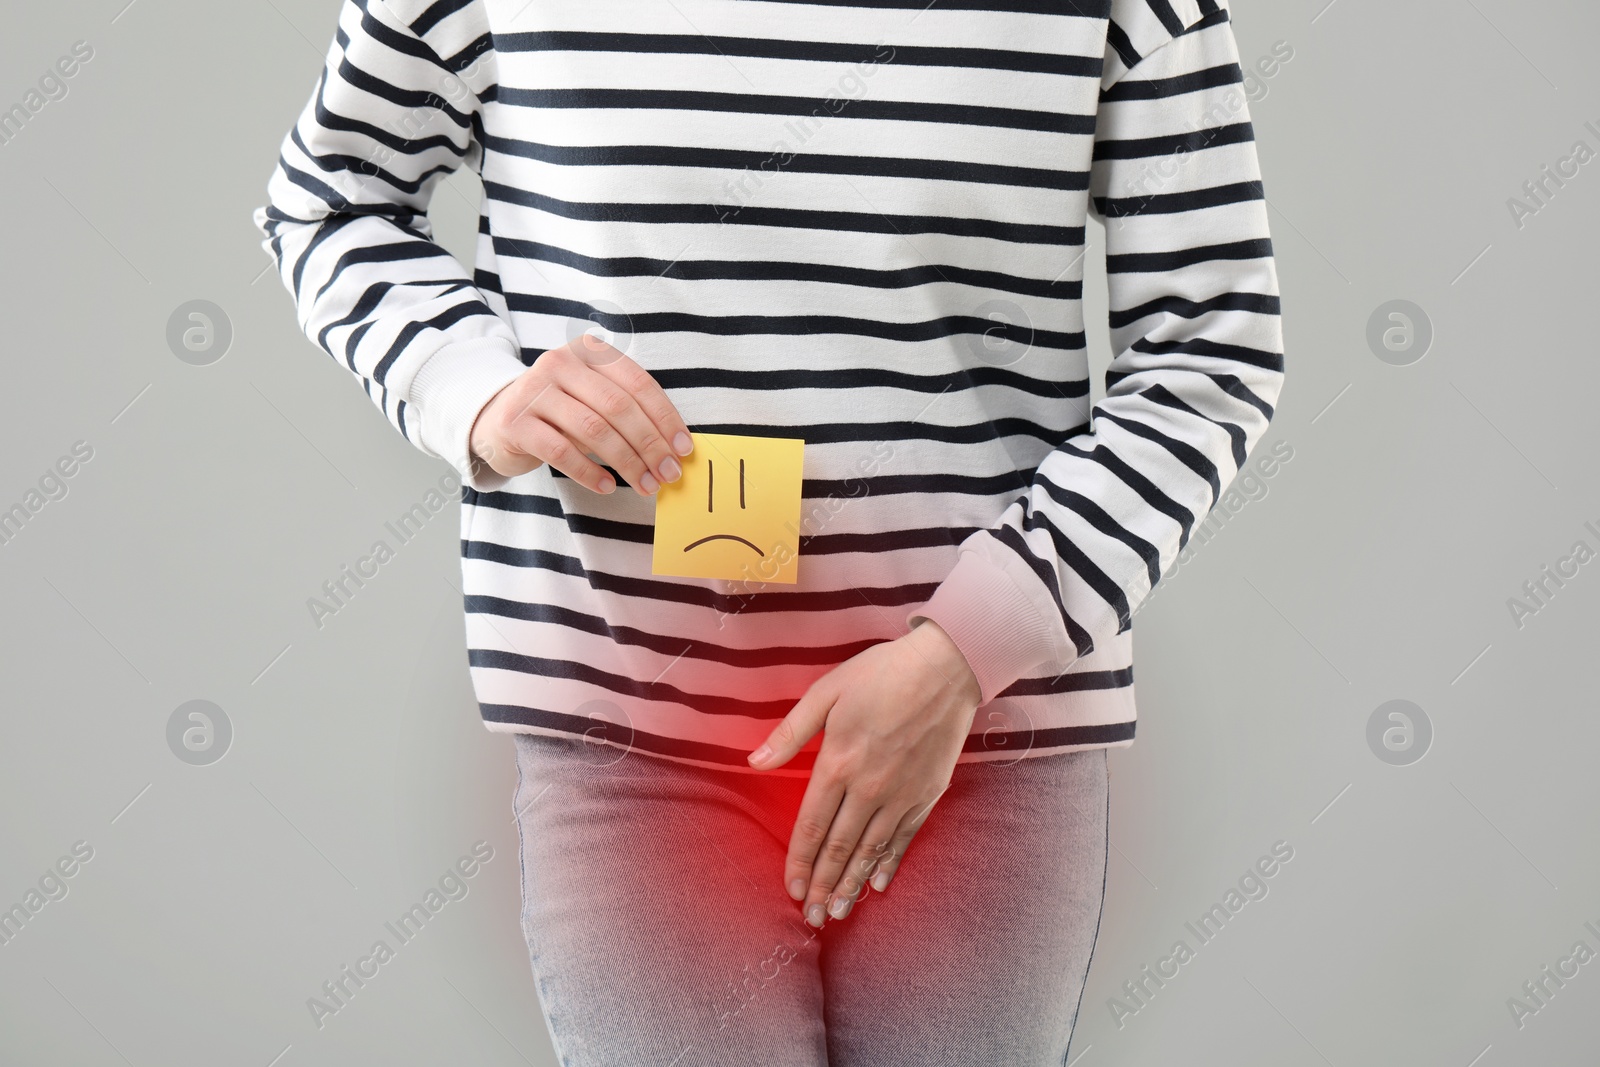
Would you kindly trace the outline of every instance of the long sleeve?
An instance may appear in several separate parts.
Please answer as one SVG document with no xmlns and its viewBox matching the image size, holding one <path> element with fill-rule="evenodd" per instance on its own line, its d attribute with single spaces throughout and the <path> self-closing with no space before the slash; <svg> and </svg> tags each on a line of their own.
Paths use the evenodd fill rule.
<svg viewBox="0 0 1600 1067">
<path fill-rule="evenodd" d="M 307 335 L 351 371 L 392 424 L 424 453 L 447 460 L 474 489 L 492 489 L 505 480 L 471 459 L 468 438 L 474 418 L 493 395 L 525 370 L 516 334 L 488 303 L 461 263 L 435 242 L 426 212 L 432 191 L 445 174 L 481 158 L 480 103 L 494 91 L 493 54 L 485 37 L 458 18 L 441 25 L 426 12 L 409 25 L 383 0 L 346 0 L 341 9 L 338 34 L 314 93 L 284 142 L 268 187 L 269 202 L 253 215 Z"/>
<path fill-rule="evenodd" d="M 1283 351 L 1278 289 L 1263 190 L 1235 39 L 1224 0 L 1113 0 L 1089 188 L 1092 208 L 1105 221 L 1111 360 L 1104 399 L 1093 406 L 1088 429 L 1046 453 L 1025 493 L 1009 505 L 997 523 L 964 539 L 953 571 L 907 620 L 932 619 L 945 629 L 973 667 L 985 702 L 1042 665 L 1061 673 L 1109 638 L 1131 628 L 1132 615 L 1234 478 L 1269 423 L 1282 386 Z"/>
</svg>

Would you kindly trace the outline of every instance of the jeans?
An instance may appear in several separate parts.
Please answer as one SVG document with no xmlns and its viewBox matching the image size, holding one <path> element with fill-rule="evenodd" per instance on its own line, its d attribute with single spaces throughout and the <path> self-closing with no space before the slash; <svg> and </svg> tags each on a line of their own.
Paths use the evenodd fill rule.
<svg viewBox="0 0 1600 1067">
<path fill-rule="evenodd" d="M 808 780 L 704 768 L 571 738 L 515 734 L 519 777 L 514 800 L 521 858 L 522 926 L 547 1027 L 562 1067 L 955 1067 L 1058 1067 L 1065 1063 L 1102 912 L 1107 854 L 1108 778 L 1104 748 L 1003 762 L 960 763 L 883 894 L 866 889 L 846 918 L 809 927 L 781 883 L 789 836 Z"/>
</svg>

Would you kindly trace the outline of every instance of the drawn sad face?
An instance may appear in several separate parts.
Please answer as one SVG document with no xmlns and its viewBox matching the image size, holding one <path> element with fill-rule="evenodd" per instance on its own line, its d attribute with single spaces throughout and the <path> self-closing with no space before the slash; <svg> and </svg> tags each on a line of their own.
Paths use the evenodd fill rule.
<svg viewBox="0 0 1600 1067">
<path fill-rule="evenodd" d="M 683 475 L 656 493 L 656 521 L 652 563 L 653 574 L 791 584 L 796 581 L 804 441 L 797 439 L 694 433 L 695 451 L 683 460 Z"/>
</svg>

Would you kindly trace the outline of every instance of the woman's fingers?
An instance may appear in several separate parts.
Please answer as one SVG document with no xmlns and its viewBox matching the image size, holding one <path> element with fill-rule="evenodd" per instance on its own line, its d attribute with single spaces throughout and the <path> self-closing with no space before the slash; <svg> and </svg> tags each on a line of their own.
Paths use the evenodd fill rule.
<svg viewBox="0 0 1600 1067">
<path fill-rule="evenodd" d="M 812 924 L 821 927 L 823 920 L 822 902 L 831 883 L 820 888 L 813 884 L 813 865 L 835 821 L 844 793 L 843 781 L 823 772 L 820 765 L 814 768 L 796 818 L 785 866 L 784 883 L 793 899 L 806 902 L 802 912 Z M 838 695 L 829 673 L 813 683 L 789 712 L 771 731 L 762 744 L 747 757 L 749 763 L 758 770 L 776 769 L 791 760 L 806 743 L 821 730 Z"/>
<path fill-rule="evenodd" d="M 544 392 L 532 409 L 535 415 L 558 430 L 583 454 L 592 456 L 610 466 L 642 495 L 648 496 L 659 488 L 659 484 L 647 469 L 643 461 L 608 419 L 558 386 Z"/>
<path fill-rule="evenodd" d="M 881 892 L 885 890 L 902 862 L 912 840 L 923 825 L 939 797 L 937 796 L 905 813 L 869 879 L 874 890 Z"/>
<path fill-rule="evenodd" d="M 854 797 L 847 792 L 834 785 L 822 784 L 814 776 L 802 802 L 786 868 L 786 881 L 792 887 L 798 879 L 807 883 L 803 914 L 807 922 L 816 927 L 823 926 L 827 904 L 877 807 L 877 801 Z"/>
<path fill-rule="evenodd" d="M 895 808 L 885 807 L 879 809 L 867 824 L 851 857 L 836 885 L 832 889 L 827 905 L 827 913 L 838 920 L 846 917 L 868 882 L 888 856 L 903 819 Z"/>
<path fill-rule="evenodd" d="M 679 456 L 688 456 L 693 450 L 693 439 L 684 420 L 658 382 L 635 361 L 612 348 L 615 358 L 596 359 L 592 352 L 580 354 L 596 372 L 625 390 L 671 450 Z M 652 462 L 652 470 L 658 469 Z"/>
<path fill-rule="evenodd" d="M 537 394 L 550 386 L 530 370 L 497 392 L 475 418 L 469 436 L 470 457 L 476 463 L 486 464 L 497 474 L 512 477 L 537 469 L 545 461 L 524 447 L 529 442 L 522 440 L 525 424 L 532 418 L 531 405 Z"/>
<path fill-rule="evenodd" d="M 836 697 L 836 693 L 826 676 L 816 681 L 771 732 L 762 744 L 747 756 L 747 760 L 755 769 L 764 770 L 779 767 L 788 762 L 824 725 Z"/>
<path fill-rule="evenodd" d="M 536 457 L 592 491 L 607 494 L 615 490 L 617 484 L 604 468 L 586 457 L 581 449 L 570 440 L 561 430 L 542 419 L 530 414 L 518 419 L 514 424 L 515 445 L 519 450 Z"/>
<path fill-rule="evenodd" d="M 809 910 L 817 901 L 812 891 L 813 862 L 831 827 L 844 794 L 843 783 L 813 775 L 809 781 L 794 823 L 785 864 L 784 883 L 790 896 L 802 904 L 802 913 L 810 921 L 813 913 Z"/>
<path fill-rule="evenodd" d="M 611 455 L 600 453 L 634 485 L 644 490 L 646 494 L 653 493 L 663 484 L 677 480 L 683 472 L 670 443 L 671 433 L 658 426 L 640 404 L 639 399 L 610 374 L 591 370 L 564 381 L 562 386 L 570 396 L 602 419 L 617 436 L 620 444 Z M 640 375 L 648 381 L 649 376 L 639 369 Z M 652 479 L 647 482 L 641 481 L 646 474 Z M 625 463 L 630 474 L 618 463 Z"/>
<path fill-rule="evenodd" d="M 470 436 L 471 455 L 507 477 L 525 473 L 545 462 L 597 492 L 612 492 L 617 481 L 598 464 L 607 464 L 646 497 L 682 475 L 677 457 L 692 453 L 693 438 L 675 407 L 651 375 L 622 352 L 587 333 L 567 345 L 545 351 L 526 374 L 497 393 L 475 419 Z"/>
</svg>

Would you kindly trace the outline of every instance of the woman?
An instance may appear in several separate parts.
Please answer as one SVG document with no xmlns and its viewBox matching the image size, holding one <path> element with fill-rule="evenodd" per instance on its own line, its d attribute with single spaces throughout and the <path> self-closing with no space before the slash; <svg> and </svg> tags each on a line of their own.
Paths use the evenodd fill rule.
<svg viewBox="0 0 1600 1067">
<path fill-rule="evenodd" d="M 462 542 L 469 666 L 486 726 L 516 737 L 524 929 L 550 1035 L 564 1064 L 1060 1064 L 1065 1057 L 1102 911 L 1107 839 L 1106 750 L 1133 741 L 1131 616 L 1262 436 L 1282 384 L 1276 271 L 1236 45 L 1222 0 L 857 0 L 599 0 L 347 0 L 324 76 L 288 138 L 257 220 L 308 334 L 351 371 L 398 430 L 463 477 Z M 1112 358 L 1105 398 L 1091 407 L 1081 301 L 1086 215 L 1105 218 Z M 475 269 L 470 275 L 432 240 L 425 212 L 439 177 L 465 163 L 484 181 Z M 661 545 L 671 521 L 772 521 L 770 541 L 725 531 L 714 576 L 683 577 L 691 545 Z M 791 446 L 803 458 L 792 478 L 759 459 Z"/>
</svg>

